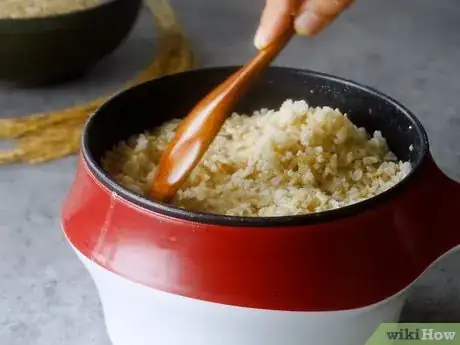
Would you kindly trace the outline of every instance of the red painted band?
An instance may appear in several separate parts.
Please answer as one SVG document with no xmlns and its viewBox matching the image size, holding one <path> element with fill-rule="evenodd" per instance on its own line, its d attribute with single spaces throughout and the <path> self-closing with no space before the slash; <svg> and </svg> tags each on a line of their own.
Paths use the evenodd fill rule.
<svg viewBox="0 0 460 345">
<path fill-rule="evenodd" d="M 96 263 L 119 275 L 156 289 L 197 299 L 231 305 L 265 309 L 297 311 L 322 311 L 351 309 L 373 304 L 395 294 L 406 287 L 426 269 L 437 257 L 460 243 L 459 221 L 454 216 L 460 205 L 460 185 L 454 183 L 443 175 L 428 156 L 422 171 L 409 185 L 405 193 L 391 202 L 356 216 L 333 222 L 327 222 L 312 226 L 276 228 L 242 228 L 207 225 L 174 219 L 142 209 L 115 196 L 90 173 L 82 159 L 74 182 L 63 209 L 63 227 L 71 243 L 82 253 Z"/>
</svg>

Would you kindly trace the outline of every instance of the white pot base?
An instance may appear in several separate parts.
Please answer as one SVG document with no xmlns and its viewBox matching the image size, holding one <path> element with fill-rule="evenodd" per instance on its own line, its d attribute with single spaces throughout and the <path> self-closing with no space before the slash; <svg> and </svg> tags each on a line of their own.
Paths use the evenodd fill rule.
<svg viewBox="0 0 460 345">
<path fill-rule="evenodd" d="M 382 322 L 397 322 L 407 294 L 406 290 L 379 303 L 362 308 L 344 311 L 328 312 L 295 312 L 264 310 L 238 307 L 197 300 L 159 291 L 130 281 L 107 270 L 96 264 L 77 251 L 78 256 L 90 273 L 97 287 L 103 308 L 107 330 L 113 345 L 262 345 L 302 345 L 306 344 L 323 345 L 363 345 Z"/>
</svg>

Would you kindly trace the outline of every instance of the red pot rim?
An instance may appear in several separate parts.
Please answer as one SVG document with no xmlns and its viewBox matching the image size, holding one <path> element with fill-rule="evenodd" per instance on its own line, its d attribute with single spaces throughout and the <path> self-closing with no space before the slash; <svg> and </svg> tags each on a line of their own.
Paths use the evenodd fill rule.
<svg viewBox="0 0 460 345">
<path fill-rule="evenodd" d="M 83 129 L 82 142 L 82 156 L 89 171 L 103 187 L 125 200 L 145 210 L 180 220 L 196 223 L 232 227 L 268 227 L 273 228 L 291 226 L 305 226 L 344 219 L 375 208 L 390 201 L 402 193 L 405 189 L 418 175 L 426 158 L 429 154 L 429 143 L 427 134 L 422 124 L 414 114 L 396 100 L 374 89 L 346 79 L 322 73 L 307 70 L 283 67 L 269 67 L 270 70 L 286 71 L 317 76 L 325 80 L 338 82 L 347 87 L 357 88 L 384 101 L 397 109 L 400 115 L 408 118 L 420 138 L 421 145 L 417 148 L 419 152 L 415 161 L 411 162 L 412 170 L 404 179 L 384 192 L 365 200 L 343 207 L 326 211 L 302 215 L 267 217 L 251 217 L 231 216 L 191 211 L 146 198 L 123 187 L 114 180 L 102 169 L 89 148 L 90 135 L 88 133 L 99 113 L 106 110 L 115 99 L 131 91 L 151 83 L 157 83 L 176 76 L 190 74 L 192 78 L 195 73 L 229 70 L 236 70 L 240 66 L 230 66 L 228 67 L 214 67 L 184 72 L 152 80 L 116 94 L 96 110 Z"/>
</svg>

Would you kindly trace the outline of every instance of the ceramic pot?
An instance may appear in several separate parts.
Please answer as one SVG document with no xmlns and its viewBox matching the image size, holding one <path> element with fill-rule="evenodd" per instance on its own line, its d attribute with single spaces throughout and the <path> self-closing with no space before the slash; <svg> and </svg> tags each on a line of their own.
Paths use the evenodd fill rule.
<svg viewBox="0 0 460 345">
<path fill-rule="evenodd" d="M 154 80 L 118 94 L 97 110 L 84 128 L 81 159 L 75 180 L 63 208 L 62 225 L 69 242 L 94 279 L 102 302 L 108 332 L 114 345 L 149 345 L 153 344 L 184 345 L 299 345 L 309 343 L 317 345 L 362 345 L 381 323 L 397 321 L 409 287 L 437 259 L 460 244 L 460 229 L 456 211 L 460 209 L 460 185 L 444 175 L 431 158 L 427 136 L 421 124 L 411 112 L 391 98 L 367 87 L 339 78 L 310 71 L 273 67 L 260 76 L 252 88 L 239 102 L 235 110 L 248 113 L 261 108 L 278 108 L 285 99 L 304 99 L 312 106 L 328 105 L 347 113 L 353 122 L 369 131 L 380 130 L 387 139 L 391 150 L 401 159 L 411 161 L 413 170 L 401 183 L 374 198 L 336 210 L 301 216 L 261 218 L 233 217 L 190 212 L 146 199 L 125 189 L 110 179 L 100 166 L 101 156 L 116 143 L 172 118 L 187 114 L 194 104 L 235 70 L 235 66 L 191 71 Z"/>
<path fill-rule="evenodd" d="M 136 21 L 143 0 L 102 0 L 100 5 L 76 12 L 39 18 L 0 19 L 0 82 L 23 87 L 33 87 L 45 84 L 52 84 L 81 76 L 114 51 L 125 39 L 131 31 Z"/>
</svg>

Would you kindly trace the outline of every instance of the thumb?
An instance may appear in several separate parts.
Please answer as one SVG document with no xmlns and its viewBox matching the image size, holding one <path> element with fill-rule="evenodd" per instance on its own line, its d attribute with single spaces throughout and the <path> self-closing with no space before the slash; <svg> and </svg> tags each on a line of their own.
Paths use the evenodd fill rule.
<svg viewBox="0 0 460 345">
<path fill-rule="evenodd" d="M 288 26 L 292 25 L 292 21 L 300 3 L 300 0 L 267 0 L 266 5 L 263 11 L 259 27 L 255 36 L 254 41 L 255 46 L 259 49 L 262 49 L 269 45 L 273 40 L 283 33 L 283 32 Z"/>
<path fill-rule="evenodd" d="M 352 4 L 354 0 L 305 0 L 301 6 L 294 22 L 296 32 L 301 35 L 314 35 L 318 33 L 323 29 L 345 10 L 348 7 Z"/>
</svg>

